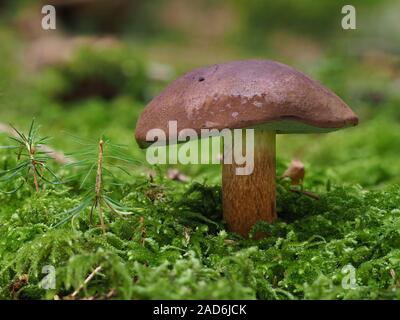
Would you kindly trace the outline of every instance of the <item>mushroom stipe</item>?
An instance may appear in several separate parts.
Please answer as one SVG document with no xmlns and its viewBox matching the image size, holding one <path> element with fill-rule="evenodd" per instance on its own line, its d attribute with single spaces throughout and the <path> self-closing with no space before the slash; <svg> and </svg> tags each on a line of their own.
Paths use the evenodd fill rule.
<svg viewBox="0 0 400 320">
<path fill-rule="evenodd" d="M 196 69 L 176 79 L 146 106 L 137 123 L 135 136 L 139 145 L 144 148 L 150 145 L 145 136 L 151 129 L 161 129 L 168 135 L 168 121 L 177 120 L 178 131 L 187 128 L 193 129 L 198 133 L 203 129 L 237 129 L 254 128 L 254 172 L 247 176 L 239 176 L 235 174 L 237 166 L 233 164 L 223 164 L 222 174 L 223 180 L 223 215 L 229 229 L 246 237 L 255 223 L 260 220 L 272 223 L 277 219 L 276 206 L 275 136 L 281 133 L 317 133 L 328 132 L 358 125 L 358 117 L 339 97 L 316 81 L 297 70 L 281 63 L 267 60 L 250 60 L 246 61 L 235 61 Z"/>
<path fill-rule="evenodd" d="M 254 170 L 252 174 L 248 175 L 237 175 L 236 172 L 237 165 L 233 162 L 232 164 L 224 164 L 222 168 L 223 209 L 224 218 L 231 231 L 238 233 L 242 235 L 247 235 L 254 224 L 259 220 L 266 221 L 270 223 L 274 222 L 277 218 L 276 209 L 276 180 L 275 145 L 276 135 L 274 131 L 260 129 L 255 131 L 254 140 Z"/>
</svg>

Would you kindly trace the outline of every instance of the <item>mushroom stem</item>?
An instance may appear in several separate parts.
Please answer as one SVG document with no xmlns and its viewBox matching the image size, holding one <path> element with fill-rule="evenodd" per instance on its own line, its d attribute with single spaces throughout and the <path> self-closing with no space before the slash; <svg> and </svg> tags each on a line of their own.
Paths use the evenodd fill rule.
<svg viewBox="0 0 400 320">
<path fill-rule="evenodd" d="M 236 175 L 236 168 L 239 166 L 234 163 L 230 164 L 223 164 L 222 174 L 223 194 L 223 212 L 224 218 L 230 230 L 247 237 L 251 229 L 258 220 L 265 221 L 271 223 L 277 218 L 276 211 L 276 163 L 275 159 L 276 151 L 275 147 L 276 143 L 276 132 L 258 128 L 254 130 L 254 169 L 251 175 Z M 232 154 L 232 150 L 224 155 Z"/>
</svg>

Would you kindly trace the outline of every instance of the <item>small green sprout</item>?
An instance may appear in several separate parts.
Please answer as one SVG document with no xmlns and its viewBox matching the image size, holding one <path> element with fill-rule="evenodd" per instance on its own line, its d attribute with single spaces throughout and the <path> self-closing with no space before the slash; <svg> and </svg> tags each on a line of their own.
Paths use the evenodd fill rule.
<svg viewBox="0 0 400 320">
<path fill-rule="evenodd" d="M 112 213 L 122 216 L 133 214 L 131 208 L 126 207 L 110 197 L 110 192 L 106 189 L 105 185 L 121 185 L 114 171 L 116 169 L 125 174 L 130 175 L 126 167 L 136 162 L 124 153 L 125 146 L 110 143 L 109 140 L 102 139 L 97 143 L 82 143 L 80 138 L 80 143 L 84 146 L 82 151 L 70 154 L 77 160 L 66 166 L 77 168 L 78 173 L 78 177 L 71 178 L 72 182 L 77 178 L 81 179 L 80 189 L 86 189 L 83 199 L 77 206 L 66 212 L 67 217 L 55 225 L 55 227 L 63 224 L 69 220 L 73 223 L 73 219 L 80 215 L 85 209 L 90 207 L 90 223 L 93 224 L 93 213 L 97 210 L 103 232 L 105 232 L 106 228 L 104 220 L 104 211 L 108 210 Z"/>
<path fill-rule="evenodd" d="M 43 147 L 45 142 L 49 140 L 49 137 L 38 137 L 38 128 L 35 123 L 35 120 L 32 120 L 28 134 L 26 135 L 12 126 L 14 132 L 8 137 L 15 143 L 7 146 L 0 146 L 0 149 L 10 149 L 16 151 L 16 164 L 13 168 L 0 171 L 0 183 L 5 183 L 13 181 L 18 181 L 22 180 L 18 187 L 10 191 L 1 191 L 4 193 L 12 194 L 19 190 L 23 185 L 31 180 L 36 192 L 39 193 L 42 185 L 46 183 L 57 184 L 61 182 L 57 176 L 48 165 L 48 161 L 52 159 L 48 152 Z"/>
</svg>

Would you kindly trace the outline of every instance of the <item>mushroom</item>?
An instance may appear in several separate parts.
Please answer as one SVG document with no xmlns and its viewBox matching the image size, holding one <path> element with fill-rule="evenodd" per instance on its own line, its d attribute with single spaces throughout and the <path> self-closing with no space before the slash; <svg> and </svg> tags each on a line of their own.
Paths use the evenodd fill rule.
<svg viewBox="0 0 400 320">
<path fill-rule="evenodd" d="M 202 128 L 219 129 L 241 129 L 254 128 L 254 169 L 251 175 L 236 175 L 237 164 L 223 164 L 222 173 L 223 215 L 229 229 L 246 237 L 253 226 L 259 219 L 271 223 L 277 219 L 276 206 L 276 168 L 275 163 L 276 153 L 275 148 L 276 134 L 309 133 L 323 133 L 357 125 L 359 119 L 353 112 L 339 97 L 316 81 L 289 66 L 269 60 L 250 60 L 246 61 L 235 61 L 196 69 L 180 77 L 173 82 L 147 105 L 138 120 L 135 133 L 138 144 L 144 149 L 150 142 L 145 140 L 148 131 L 155 128 L 163 130 L 166 134 L 167 144 L 171 137 L 168 128 L 169 120 L 177 120 L 178 132 L 187 128 L 193 128 L 199 135 Z"/>
<path fill-rule="evenodd" d="M 283 174 L 281 178 L 290 178 L 291 182 L 291 185 L 302 185 L 305 175 L 305 169 L 304 165 L 300 160 L 296 159 L 293 159 L 286 171 Z"/>
</svg>

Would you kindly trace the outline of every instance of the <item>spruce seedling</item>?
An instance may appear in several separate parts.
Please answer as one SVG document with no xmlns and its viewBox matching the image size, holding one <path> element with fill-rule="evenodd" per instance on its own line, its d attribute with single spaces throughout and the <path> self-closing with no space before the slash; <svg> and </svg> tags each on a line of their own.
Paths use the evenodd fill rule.
<svg viewBox="0 0 400 320">
<path fill-rule="evenodd" d="M 75 158 L 78 160 L 66 166 L 77 168 L 78 176 L 82 181 L 80 185 L 80 189 L 86 189 L 85 195 L 83 199 L 78 205 L 67 212 L 67 217 L 58 223 L 56 227 L 70 220 L 72 221 L 86 209 L 90 207 L 90 214 L 89 218 L 91 225 L 93 221 L 93 215 L 96 210 L 99 217 L 101 227 L 104 233 L 106 229 L 104 218 L 104 211 L 108 210 L 112 213 L 123 216 L 132 214 L 131 208 L 126 207 L 110 197 L 110 191 L 106 190 L 106 186 L 119 185 L 117 176 L 113 172 L 115 168 L 125 174 L 130 175 L 125 166 L 135 163 L 124 153 L 125 146 L 110 143 L 110 141 L 102 138 L 98 143 L 83 143 L 81 139 L 77 141 L 84 146 L 83 151 L 71 154 Z M 75 177 L 70 180 L 75 180 Z"/>
<path fill-rule="evenodd" d="M 38 128 L 35 123 L 35 120 L 32 120 L 28 134 L 26 135 L 12 126 L 15 134 L 8 136 L 15 143 L 7 146 L 0 146 L 0 149 L 7 149 L 16 150 L 16 164 L 14 168 L 4 170 L 0 172 L 0 183 L 6 183 L 11 181 L 22 180 L 21 184 L 18 187 L 11 191 L 2 191 L 5 193 L 14 193 L 20 189 L 23 185 L 31 180 L 36 192 L 39 193 L 42 185 L 46 183 L 55 184 L 60 183 L 60 180 L 54 172 L 48 167 L 48 161 L 52 159 L 48 152 L 44 151 L 42 147 L 44 143 L 50 139 L 50 137 L 39 137 L 38 132 Z M 54 182 L 50 180 L 54 178 Z"/>
</svg>

